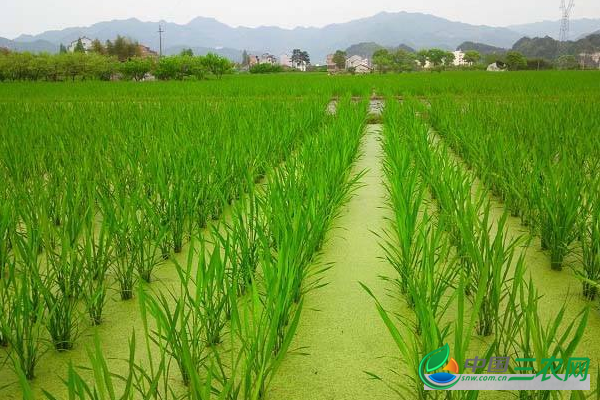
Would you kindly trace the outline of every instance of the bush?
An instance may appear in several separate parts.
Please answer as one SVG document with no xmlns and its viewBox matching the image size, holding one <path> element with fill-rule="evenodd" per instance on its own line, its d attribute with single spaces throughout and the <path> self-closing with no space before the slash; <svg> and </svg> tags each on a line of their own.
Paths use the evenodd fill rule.
<svg viewBox="0 0 600 400">
<path fill-rule="evenodd" d="M 276 73 L 278 73 L 283 72 L 283 68 L 279 65 L 263 64 L 256 64 L 249 69 L 249 72 L 255 74 Z"/>
</svg>

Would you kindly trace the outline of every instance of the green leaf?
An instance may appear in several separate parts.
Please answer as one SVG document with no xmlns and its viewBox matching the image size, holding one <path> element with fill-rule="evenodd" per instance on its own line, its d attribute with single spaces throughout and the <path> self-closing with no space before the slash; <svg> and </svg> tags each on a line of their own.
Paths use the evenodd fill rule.
<svg viewBox="0 0 600 400">
<path fill-rule="evenodd" d="M 444 346 L 434 352 L 430 353 L 429 358 L 426 363 L 426 371 L 429 372 L 434 371 L 440 368 L 445 364 L 449 357 L 450 350 L 448 344 L 445 344 Z"/>
</svg>

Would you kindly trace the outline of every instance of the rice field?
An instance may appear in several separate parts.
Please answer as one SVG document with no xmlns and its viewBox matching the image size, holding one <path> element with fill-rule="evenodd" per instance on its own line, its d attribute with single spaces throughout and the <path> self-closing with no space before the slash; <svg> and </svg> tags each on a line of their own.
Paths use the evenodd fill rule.
<svg viewBox="0 0 600 400">
<path fill-rule="evenodd" d="M 466 72 L 331 77 L 319 74 L 232 76 L 208 82 L 150 82 L 7 83 L 0 90 L 0 399 L 395 399 L 600 399 L 600 306 L 600 75 L 596 72 L 553 72 L 494 74 Z M 542 358 L 590 357 L 591 392 L 527 391 L 426 391 L 419 377 L 420 359 L 447 343 L 462 373 L 486 374 L 487 369 L 463 368 L 473 356 L 535 357 L 534 373 L 543 370 Z M 507 373 L 520 374 L 512 363 Z"/>
</svg>

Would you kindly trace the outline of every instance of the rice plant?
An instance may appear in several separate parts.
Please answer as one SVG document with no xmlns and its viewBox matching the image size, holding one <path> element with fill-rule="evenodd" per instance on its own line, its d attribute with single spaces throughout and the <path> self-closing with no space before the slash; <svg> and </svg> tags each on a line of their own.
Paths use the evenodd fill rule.
<svg viewBox="0 0 600 400">
<path fill-rule="evenodd" d="M 584 208 L 585 212 L 581 224 L 580 240 L 582 253 L 582 269 L 575 272 L 582 278 L 583 292 L 583 296 L 587 299 L 591 301 L 595 300 L 598 295 L 600 283 L 600 203 L 597 198 L 591 195 L 598 192 L 598 185 L 596 182 L 595 186 L 591 186 L 588 191 L 590 198 L 585 201 Z"/>
</svg>

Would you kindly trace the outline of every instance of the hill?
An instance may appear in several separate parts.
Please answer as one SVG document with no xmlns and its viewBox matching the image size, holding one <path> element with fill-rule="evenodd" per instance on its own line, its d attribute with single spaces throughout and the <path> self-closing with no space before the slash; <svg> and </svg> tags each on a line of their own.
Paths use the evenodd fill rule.
<svg viewBox="0 0 600 400">
<path fill-rule="evenodd" d="M 477 51 L 481 54 L 501 54 L 505 53 L 508 49 L 493 46 L 481 43 L 469 42 L 464 42 L 456 48 L 456 49 L 464 52 L 472 50 Z"/>
<path fill-rule="evenodd" d="M 42 53 L 42 52 L 49 53 L 56 53 L 59 49 L 59 45 L 57 45 L 48 41 L 36 39 L 29 42 L 20 42 L 0 37 L 0 47 L 4 47 L 9 49 L 9 50 L 21 52 Z"/>
<path fill-rule="evenodd" d="M 387 49 L 390 51 L 396 51 L 399 49 L 409 52 L 414 52 L 416 51 L 412 48 L 403 44 L 396 47 L 390 46 L 383 46 L 373 42 L 365 42 L 352 45 L 345 50 L 348 56 L 358 55 L 364 58 L 372 58 L 373 54 L 378 50 L 383 49 Z"/>
<path fill-rule="evenodd" d="M 542 38 L 531 38 L 525 37 L 516 42 L 511 49 L 520 52 L 530 58 L 542 58 L 550 60 L 558 58 L 559 54 L 559 42 L 551 37 L 547 36 Z M 600 52 L 600 34 L 593 34 L 576 41 L 568 41 L 563 44 L 565 54 L 573 55 L 577 55 L 581 53 L 589 53 Z"/>
</svg>

